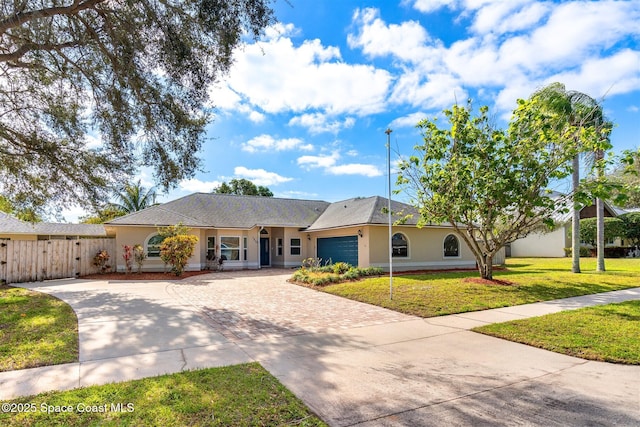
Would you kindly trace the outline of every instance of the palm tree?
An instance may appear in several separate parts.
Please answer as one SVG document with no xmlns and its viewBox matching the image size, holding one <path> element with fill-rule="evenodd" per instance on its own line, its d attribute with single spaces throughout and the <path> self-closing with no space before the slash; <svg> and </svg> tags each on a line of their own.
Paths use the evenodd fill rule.
<svg viewBox="0 0 640 427">
<path fill-rule="evenodd" d="M 599 175 L 604 151 L 610 148 L 608 134 L 612 125 L 604 119 L 602 107 L 590 96 L 578 91 L 567 91 L 562 83 L 552 83 L 534 94 L 541 102 L 543 107 L 550 115 L 554 121 L 552 126 L 560 133 L 561 137 L 567 140 L 576 151 L 572 164 L 572 184 L 573 204 L 572 227 L 572 272 L 580 274 L 580 239 L 579 224 L 581 207 L 578 198 L 578 194 L 580 187 L 580 153 L 588 153 L 597 157 L 595 163 Z M 602 230 L 598 234 L 597 250 L 598 254 L 598 271 L 604 271 L 604 215 L 603 202 L 597 200 L 596 205 L 601 208 L 597 210 L 598 223 Z"/>
<path fill-rule="evenodd" d="M 156 204 L 156 200 L 157 194 L 154 188 L 147 189 L 141 185 L 141 181 L 139 179 L 137 182 L 132 184 L 130 183 L 125 185 L 120 191 L 116 192 L 115 196 L 119 203 L 112 203 L 111 207 L 120 211 L 126 214 L 142 210 L 155 204 Z"/>
</svg>

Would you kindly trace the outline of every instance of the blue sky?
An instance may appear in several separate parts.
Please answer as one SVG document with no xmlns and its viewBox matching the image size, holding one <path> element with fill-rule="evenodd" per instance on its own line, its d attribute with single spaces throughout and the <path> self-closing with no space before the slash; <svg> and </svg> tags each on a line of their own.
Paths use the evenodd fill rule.
<svg viewBox="0 0 640 427">
<path fill-rule="evenodd" d="M 443 109 L 471 98 L 475 106 L 488 105 L 500 124 L 504 125 L 518 98 L 526 98 L 535 90 L 556 80 L 565 84 L 568 89 L 582 91 L 601 101 L 607 115 L 616 125 L 612 137 L 615 151 L 640 147 L 640 1 L 613 2 L 501 0 L 409 0 L 387 1 L 343 0 L 310 1 L 304 0 L 276 1 L 278 24 L 268 30 L 262 41 L 246 43 L 237 53 L 230 74 L 209 91 L 216 113 L 201 154 L 204 171 L 159 199 L 164 202 L 193 192 L 208 192 L 222 182 L 241 177 L 271 188 L 275 196 L 336 201 L 358 196 L 387 195 L 385 129 L 391 128 L 392 159 L 410 154 L 421 138 L 414 126 L 420 119 L 436 115 Z M 146 186 L 153 185 L 150 174 L 142 170 L 139 177 Z M 72 209 L 65 214 L 68 220 L 76 215 Z"/>
</svg>

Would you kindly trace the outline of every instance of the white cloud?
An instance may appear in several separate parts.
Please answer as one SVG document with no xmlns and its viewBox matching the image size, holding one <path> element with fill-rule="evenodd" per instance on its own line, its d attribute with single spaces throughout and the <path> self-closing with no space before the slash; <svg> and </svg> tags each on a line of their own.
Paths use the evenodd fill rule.
<svg viewBox="0 0 640 427">
<path fill-rule="evenodd" d="M 383 172 L 374 165 L 356 163 L 348 164 L 333 166 L 327 168 L 327 172 L 333 175 L 360 175 L 368 177 L 375 177 L 383 175 Z"/>
<path fill-rule="evenodd" d="M 355 123 L 355 119 L 351 117 L 348 117 L 341 121 L 337 119 L 330 120 L 327 115 L 320 113 L 309 113 L 294 117 L 287 123 L 291 126 L 299 126 L 306 127 L 311 134 L 328 133 L 337 133 L 341 130 L 351 128 Z"/>
<path fill-rule="evenodd" d="M 466 102 L 468 91 L 473 89 L 490 99 L 496 99 L 501 112 L 511 111 L 517 98 L 525 98 L 531 94 L 531 90 L 551 81 L 564 81 L 568 88 L 599 96 L 631 92 L 640 86 L 639 52 L 626 47 L 628 39 L 640 37 L 640 2 L 603 2 L 577 1 L 556 3 L 527 0 L 504 1 L 488 0 L 432 1 L 417 0 L 410 3 L 414 8 L 427 13 L 446 7 L 458 14 L 458 20 L 471 20 L 470 35 L 446 47 L 441 40 L 434 39 L 418 21 L 408 21 L 397 24 L 383 22 L 377 9 L 358 10 L 353 17 L 353 32 L 349 37 L 350 46 L 373 58 L 391 57 L 397 61 L 394 65 L 399 75 L 394 81 L 390 101 L 399 105 L 408 105 L 427 110 L 438 110 L 449 107 L 455 102 Z"/>
<path fill-rule="evenodd" d="M 264 134 L 253 138 L 242 145 L 242 150 L 252 153 L 270 151 L 278 151 L 293 150 L 295 149 L 308 151 L 313 149 L 313 146 L 309 144 L 303 144 L 302 139 L 294 138 L 276 139 L 270 135 Z"/>
<path fill-rule="evenodd" d="M 192 178 L 193 179 L 184 180 L 180 181 L 179 185 L 179 189 L 190 193 L 199 192 L 207 193 L 211 192 L 216 188 L 221 185 L 221 182 L 216 180 L 212 181 L 203 181 L 198 179 Z"/>
<path fill-rule="evenodd" d="M 340 158 L 340 154 L 336 151 L 330 155 L 308 156 L 303 156 L 297 159 L 298 165 L 307 169 L 323 168 L 326 173 L 333 175 L 360 175 L 368 177 L 374 177 L 382 175 L 382 172 L 376 166 L 372 165 L 356 163 L 344 164 L 339 165 L 337 163 Z"/>
<path fill-rule="evenodd" d="M 398 128 L 410 127 L 414 127 L 422 120 L 428 118 L 428 115 L 422 112 L 416 112 L 403 117 L 398 118 L 392 121 L 389 126 L 391 129 Z"/>
<path fill-rule="evenodd" d="M 256 185 L 261 186 L 270 186 L 292 181 L 294 178 L 285 177 L 273 172 L 269 172 L 263 169 L 249 169 L 245 167 L 239 166 L 234 168 L 234 174 L 239 177 L 247 179 L 251 181 Z"/>
<path fill-rule="evenodd" d="M 210 93 L 219 108 L 237 111 L 241 105 L 249 106 L 253 112 L 257 108 L 262 112 L 271 114 L 285 112 L 299 113 L 311 109 L 322 111 L 332 114 L 348 114 L 363 115 L 383 111 L 392 77 L 388 71 L 361 64 L 348 64 L 342 61 L 340 50 L 336 47 L 322 45 L 321 40 L 307 40 L 297 47 L 286 35 L 291 32 L 276 32 L 267 39 L 258 43 L 246 45 L 236 53 L 234 65 L 230 71 L 228 80 L 219 88 L 211 88 Z"/>
<path fill-rule="evenodd" d="M 413 7 L 417 10 L 422 12 L 427 13 L 433 12 L 444 7 L 450 7 L 455 6 L 456 0 L 413 0 Z M 403 3 L 407 4 L 411 2 L 409 0 L 405 0 Z"/>
<path fill-rule="evenodd" d="M 380 18 L 379 11 L 373 7 L 357 11 L 353 14 L 353 22 L 359 29 L 359 34 L 348 34 L 348 43 L 351 48 L 360 47 L 365 54 L 373 57 L 391 54 L 405 61 L 411 61 L 415 58 L 422 58 L 430 53 L 429 46 L 433 41 L 425 29 L 417 21 L 406 21 L 399 25 L 395 24 L 387 24 Z"/>
<path fill-rule="evenodd" d="M 302 156 L 297 159 L 297 164 L 304 167 L 309 168 L 328 168 L 334 166 L 340 157 L 339 152 L 335 152 L 330 155 L 308 156 Z"/>
<path fill-rule="evenodd" d="M 401 77 L 394 88 L 391 99 L 394 103 L 401 104 L 408 104 L 415 107 L 422 107 L 426 109 L 437 110 L 450 106 L 456 102 L 465 102 L 468 96 L 467 92 L 462 86 L 460 81 L 454 76 L 446 73 L 432 74 L 426 76 L 417 71 L 408 72 Z"/>
<path fill-rule="evenodd" d="M 255 111 L 251 111 L 248 116 L 250 120 L 251 121 L 255 123 L 260 123 L 264 122 L 265 118 L 266 118 L 265 115 L 259 112 Z"/>
<path fill-rule="evenodd" d="M 596 58 L 585 61 L 578 70 L 559 73 L 547 79 L 549 83 L 554 81 L 569 82 L 571 89 L 587 93 L 597 99 L 631 91 L 640 87 L 640 52 L 627 49 L 606 58 Z M 603 79 L 602 73 L 606 71 L 607 79 Z"/>
</svg>

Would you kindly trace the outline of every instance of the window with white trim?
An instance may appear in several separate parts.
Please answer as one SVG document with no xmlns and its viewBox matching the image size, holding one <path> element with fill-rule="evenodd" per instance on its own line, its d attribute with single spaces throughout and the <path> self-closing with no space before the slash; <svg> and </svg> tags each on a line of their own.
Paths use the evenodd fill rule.
<svg viewBox="0 0 640 427">
<path fill-rule="evenodd" d="M 277 254 L 278 256 L 282 256 L 283 254 L 283 239 L 281 238 L 277 238 Z"/>
<path fill-rule="evenodd" d="M 240 261 L 240 236 L 220 236 L 220 251 L 221 257 L 225 257 L 226 260 L 233 261 Z"/>
<path fill-rule="evenodd" d="M 214 236 L 211 236 L 207 237 L 207 254 L 206 256 L 208 260 L 212 260 L 215 258 L 216 254 L 216 237 Z"/>
<path fill-rule="evenodd" d="M 290 243 L 290 254 L 293 255 L 301 255 L 301 239 L 299 238 L 291 238 Z"/>
<path fill-rule="evenodd" d="M 408 240 L 406 236 L 402 233 L 395 233 L 392 237 L 392 257 L 408 257 Z"/>
<path fill-rule="evenodd" d="M 459 257 L 460 253 L 459 240 L 454 234 L 450 234 L 445 237 L 443 245 L 443 253 L 444 257 Z"/>
<path fill-rule="evenodd" d="M 248 258 L 248 237 L 244 236 L 246 237 L 243 237 L 243 259 L 245 262 Z"/>
</svg>

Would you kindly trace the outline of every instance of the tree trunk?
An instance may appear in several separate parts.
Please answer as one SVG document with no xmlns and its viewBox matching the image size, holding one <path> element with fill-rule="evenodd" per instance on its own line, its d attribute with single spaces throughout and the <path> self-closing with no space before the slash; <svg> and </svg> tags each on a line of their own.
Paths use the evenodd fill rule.
<svg viewBox="0 0 640 427">
<path fill-rule="evenodd" d="M 604 253 L 605 249 L 604 232 L 604 202 L 601 198 L 596 199 L 597 217 L 597 240 L 596 244 L 597 252 L 597 266 L 596 271 L 601 272 L 605 272 L 605 264 Z"/>
<path fill-rule="evenodd" d="M 483 254 L 482 258 L 482 262 L 478 266 L 480 275 L 482 279 L 493 280 L 493 268 L 492 270 L 493 257 L 486 254 Z"/>
<path fill-rule="evenodd" d="M 580 226 L 579 222 L 580 218 L 580 210 L 575 199 L 575 195 L 579 186 L 579 155 L 577 154 L 574 158 L 572 164 L 573 171 L 572 175 L 573 203 L 572 230 L 572 273 L 581 273 L 580 264 Z"/>
</svg>

